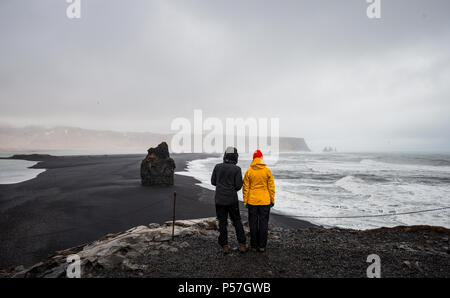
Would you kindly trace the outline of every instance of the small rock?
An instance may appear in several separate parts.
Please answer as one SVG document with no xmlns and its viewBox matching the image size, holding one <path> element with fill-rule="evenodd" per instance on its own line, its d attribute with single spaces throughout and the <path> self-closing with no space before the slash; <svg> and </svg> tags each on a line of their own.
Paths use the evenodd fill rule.
<svg viewBox="0 0 450 298">
<path fill-rule="evenodd" d="M 171 252 L 178 252 L 178 248 L 174 247 L 170 247 L 169 249 L 168 247 L 168 251 Z"/>
<path fill-rule="evenodd" d="M 208 222 L 207 224 L 209 225 L 205 228 L 208 230 L 218 230 L 218 225 L 216 221 L 212 222 Z"/>
<path fill-rule="evenodd" d="M 109 233 L 105 235 L 105 238 L 112 238 L 117 236 L 118 234 L 113 233 Z"/>
<path fill-rule="evenodd" d="M 156 235 L 154 239 L 154 241 L 161 242 L 163 242 L 168 241 L 172 239 L 171 235 L 167 234 L 159 233 L 161 234 Z"/>
<path fill-rule="evenodd" d="M 97 260 L 97 263 L 102 266 L 106 268 L 112 269 L 117 267 L 122 264 L 125 258 L 121 256 L 113 254 L 105 257 L 103 257 Z"/>
<path fill-rule="evenodd" d="M 278 236 L 273 234 L 269 234 L 268 237 L 270 239 L 274 240 L 278 240 L 281 238 L 279 237 Z"/>
<path fill-rule="evenodd" d="M 16 266 L 13 271 L 13 273 L 19 272 L 25 270 L 25 267 L 22 265 L 18 265 L 20 266 Z"/>
<path fill-rule="evenodd" d="M 159 250 L 152 250 L 148 252 L 148 255 L 159 255 L 160 254 Z"/>
<path fill-rule="evenodd" d="M 182 237 L 190 236 L 194 234 L 195 233 L 195 229 L 191 228 L 186 228 L 184 229 L 179 232 L 179 236 Z"/>
<path fill-rule="evenodd" d="M 163 250 L 171 252 L 177 252 L 178 250 L 179 249 L 175 247 L 164 243 L 158 246 L 159 251 L 160 250 Z"/>
<path fill-rule="evenodd" d="M 170 247 L 172 247 L 167 244 L 163 244 L 165 243 L 161 244 L 157 247 L 159 250 L 166 250 L 170 248 Z"/>
<path fill-rule="evenodd" d="M 126 270 L 134 271 L 139 270 L 144 270 L 148 267 L 146 265 L 142 265 L 131 263 L 127 258 L 122 264 L 122 268 Z"/>
<path fill-rule="evenodd" d="M 50 273 L 46 273 L 43 277 L 48 278 L 61 278 L 65 276 L 66 276 L 66 270 L 64 266 L 58 266 L 50 271 Z"/>
<path fill-rule="evenodd" d="M 407 261 L 403 261 L 403 265 L 404 264 L 410 268 L 415 268 L 419 270 L 419 271 L 423 271 L 422 270 L 418 261 L 413 262 L 406 260 Z"/>
<path fill-rule="evenodd" d="M 184 242 L 178 244 L 179 247 L 181 248 L 185 248 L 190 247 L 190 244 L 188 242 L 184 241 Z"/>
<path fill-rule="evenodd" d="M 67 250 L 58 251 L 59 254 L 63 256 L 67 256 L 69 255 L 76 254 L 77 252 L 69 249 Z M 105 236 L 106 238 L 109 234 Z"/>
</svg>

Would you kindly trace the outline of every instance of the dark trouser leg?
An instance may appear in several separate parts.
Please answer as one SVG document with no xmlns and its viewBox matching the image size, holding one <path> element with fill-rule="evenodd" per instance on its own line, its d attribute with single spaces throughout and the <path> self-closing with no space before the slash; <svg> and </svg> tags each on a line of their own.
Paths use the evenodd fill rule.
<svg viewBox="0 0 450 298">
<path fill-rule="evenodd" d="M 248 214 L 250 233 L 250 244 L 252 248 L 258 248 L 258 206 L 248 205 Z"/>
<path fill-rule="evenodd" d="M 219 245 L 223 246 L 228 244 L 227 226 L 228 224 L 228 210 L 227 206 L 216 205 L 216 215 L 219 221 L 219 236 L 218 241 Z"/>
<path fill-rule="evenodd" d="M 268 205 L 266 206 L 258 206 L 259 229 L 259 236 L 258 240 L 259 240 L 258 244 L 260 248 L 265 248 L 267 244 L 268 231 L 268 227 L 270 211 L 270 206 Z"/>
<path fill-rule="evenodd" d="M 236 204 L 229 206 L 229 214 L 235 228 L 237 239 L 240 244 L 245 244 L 246 242 L 246 238 L 245 234 L 240 215 L 239 206 L 238 202 Z"/>
</svg>

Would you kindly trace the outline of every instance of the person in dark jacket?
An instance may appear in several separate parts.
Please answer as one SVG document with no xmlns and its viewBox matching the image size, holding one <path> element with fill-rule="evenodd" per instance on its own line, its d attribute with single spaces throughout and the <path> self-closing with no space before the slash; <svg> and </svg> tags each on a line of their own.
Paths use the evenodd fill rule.
<svg viewBox="0 0 450 298">
<path fill-rule="evenodd" d="M 238 153 L 236 148 L 232 147 L 228 147 L 224 154 L 223 163 L 217 164 L 214 169 L 211 178 L 211 184 L 216 187 L 215 196 L 216 214 L 219 221 L 219 230 L 220 234 L 218 240 L 219 245 L 223 247 L 224 253 L 228 253 L 230 249 L 228 242 L 228 232 L 227 234 L 228 216 L 229 216 L 235 228 L 237 239 L 240 245 L 239 251 L 243 253 L 247 251 L 246 238 L 240 215 L 237 191 L 238 192 L 242 187 L 243 183 L 241 169 L 240 167 L 236 165 L 238 161 Z"/>
</svg>

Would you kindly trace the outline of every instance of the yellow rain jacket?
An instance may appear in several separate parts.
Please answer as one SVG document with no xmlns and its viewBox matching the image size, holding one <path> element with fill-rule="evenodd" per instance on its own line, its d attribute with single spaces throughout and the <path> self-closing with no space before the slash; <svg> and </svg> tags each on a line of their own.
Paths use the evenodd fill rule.
<svg viewBox="0 0 450 298">
<path fill-rule="evenodd" d="M 275 189 L 274 180 L 271 172 L 264 162 L 261 158 L 255 158 L 251 164 L 250 168 L 246 172 L 244 177 L 243 186 L 243 198 L 244 204 L 255 205 L 269 205 L 274 203 L 275 195 Z"/>
</svg>

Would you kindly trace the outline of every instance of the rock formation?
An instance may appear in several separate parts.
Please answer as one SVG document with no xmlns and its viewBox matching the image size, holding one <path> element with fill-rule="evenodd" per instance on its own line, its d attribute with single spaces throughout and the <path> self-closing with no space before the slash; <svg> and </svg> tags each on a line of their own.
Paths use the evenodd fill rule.
<svg viewBox="0 0 450 298">
<path fill-rule="evenodd" d="M 68 267 L 67 257 L 71 255 L 77 255 L 81 260 L 80 266 L 81 270 L 81 277 L 97 277 L 103 271 L 114 270 L 127 272 L 140 271 L 145 270 L 146 266 L 134 260 L 143 255 L 155 256 L 165 251 L 171 253 L 175 253 L 190 246 L 187 242 L 182 240 L 191 236 L 195 236 L 199 237 L 203 236 L 212 238 L 211 243 L 215 243 L 215 240 L 218 234 L 218 225 L 215 217 L 210 218 L 188 220 L 178 220 L 175 224 L 174 236 L 177 241 L 171 241 L 172 237 L 172 222 L 167 222 L 162 225 L 152 223 L 147 226 L 139 226 L 117 234 L 107 234 L 102 239 L 93 242 L 89 244 L 60 251 L 49 258 L 26 269 L 22 266 L 17 266 L 12 272 L 4 276 L 19 278 L 29 277 L 48 278 L 57 278 L 66 277 L 66 271 Z"/>
<path fill-rule="evenodd" d="M 337 150 L 335 147 L 334 149 L 330 146 L 326 146 L 328 147 L 324 147 L 323 152 L 337 152 Z"/>
<path fill-rule="evenodd" d="M 141 163 L 141 168 L 140 172 L 141 176 L 141 181 L 142 185 L 148 186 L 157 185 L 174 185 L 174 174 L 175 164 L 174 160 L 170 157 L 167 142 L 163 142 L 155 148 L 150 148 L 146 157 Z"/>
</svg>

